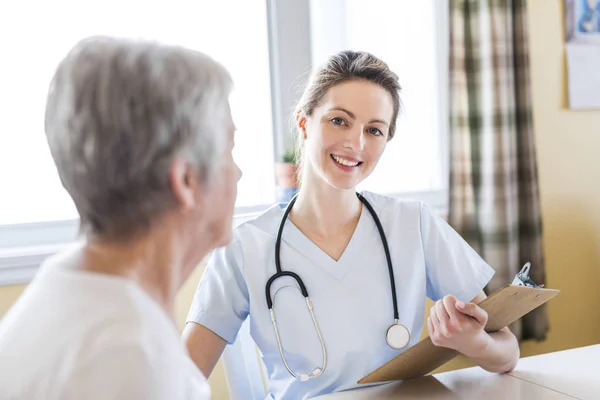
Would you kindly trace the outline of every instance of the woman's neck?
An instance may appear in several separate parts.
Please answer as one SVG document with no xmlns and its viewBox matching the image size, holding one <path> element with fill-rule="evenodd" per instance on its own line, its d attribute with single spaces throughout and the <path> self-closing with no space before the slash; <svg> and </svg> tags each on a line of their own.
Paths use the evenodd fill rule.
<svg viewBox="0 0 600 400">
<path fill-rule="evenodd" d="M 354 189 L 341 189 L 335 188 L 321 179 L 309 180 L 305 179 L 302 185 L 290 215 L 292 222 L 300 227 L 310 227 L 310 231 L 324 238 L 335 236 L 342 232 L 354 231 L 358 222 L 362 209 L 362 203 L 358 198 Z"/>
<path fill-rule="evenodd" d="M 183 261 L 174 242 L 167 237 L 159 234 L 133 241 L 121 242 L 94 239 L 90 239 L 82 250 L 76 267 L 83 270 L 128 278 L 135 282 L 174 320 L 174 314 L 175 298 L 183 282 Z"/>
</svg>

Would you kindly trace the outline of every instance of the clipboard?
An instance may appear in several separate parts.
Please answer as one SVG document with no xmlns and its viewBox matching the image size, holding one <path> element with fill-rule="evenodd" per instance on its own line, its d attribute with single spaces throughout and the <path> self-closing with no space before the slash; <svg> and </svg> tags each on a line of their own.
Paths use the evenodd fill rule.
<svg viewBox="0 0 600 400">
<path fill-rule="evenodd" d="M 478 305 L 488 313 L 488 321 L 484 329 L 488 332 L 495 332 L 507 326 L 548 301 L 560 293 L 559 290 L 544 288 L 535 284 L 529 277 L 530 263 L 527 263 L 516 276 L 512 283 L 504 286 L 493 293 Z M 359 380 L 358 384 L 386 382 L 398 380 L 407 380 L 425 375 L 455 358 L 459 353 L 452 349 L 434 346 L 429 336 L 404 352 Z"/>
</svg>

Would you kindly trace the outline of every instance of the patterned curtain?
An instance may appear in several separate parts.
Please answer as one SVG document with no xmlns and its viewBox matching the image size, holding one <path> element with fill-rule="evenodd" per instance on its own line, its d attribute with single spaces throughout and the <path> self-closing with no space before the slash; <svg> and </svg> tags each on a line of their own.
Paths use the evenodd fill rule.
<svg viewBox="0 0 600 400">
<path fill-rule="evenodd" d="M 526 0 L 450 0 L 450 199 L 449 222 L 497 272 L 486 289 L 488 294 L 510 282 L 525 263 L 531 262 L 531 277 L 538 285 L 546 283 L 542 244 L 542 233 L 531 105 Z M 547 310 L 542 306 L 524 317 L 510 327 L 520 340 L 530 339 L 545 340 L 548 329 Z"/>
</svg>

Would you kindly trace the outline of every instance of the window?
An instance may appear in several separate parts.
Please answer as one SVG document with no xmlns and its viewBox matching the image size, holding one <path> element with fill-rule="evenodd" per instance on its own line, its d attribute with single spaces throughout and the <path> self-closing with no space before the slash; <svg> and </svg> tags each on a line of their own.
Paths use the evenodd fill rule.
<svg viewBox="0 0 600 400">
<path fill-rule="evenodd" d="M 3 187 L 0 211 L 0 225 L 72 220 L 78 217 L 73 204 L 61 185 L 48 149 L 43 129 L 43 116 L 48 85 L 59 61 L 78 40 L 89 35 L 110 35 L 146 38 L 202 50 L 226 66 L 234 79 L 235 87 L 230 100 L 233 116 L 238 129 L 234 156 L 244 173 L 238 187 L 237 207 L 271 203 L 274 199 L 274 179 L 264 178 L 273 176 L 273 148 L 266 4 L 258 1 L 219 0 L 128 1 L 108 0 L 101 3 L 78 0 L 54 0 L 50 2 L 36 2 L 35 11 L 29 2 L 12 1 L 3 6 L 3 22 L 0 26 L 0 46 L 4 54 L 0 77 L 0 126 L 4 127 L 0 140 L 0 181 Z"/>
<path fill-rule="evenodd" d="M 445 141 L 447 132 L 447 33 L 447 9 L 435 0 L 372 0 L 367 2 L 362 0 L 335 0 L 331 1 L 311 0 L 312 55 L 313 65 L 322 64 L 331 54 L 344 49 L 368 51 L 385 61 L 399 76 L 402 92 L 403 111 L 398 119 L 396 135 L 389 143 L 378 165 L 372 175 L 362 184 L 362 188 L 385 194 L 399 194 L 416 193 L 431 200 L 431 192 L 443 193 L 447 187 L 447 146 Z"/>
<path fill-rule="evenodd" d="M 294 135 L 288 122 L 310 68 L 323 63 L 331 54 L 344 49 L 366 50 L 383 59 L 400 77 L 404 110 L 399 119 L 396 136 L 389 144 L 377 168 L 361 188 L 381 193 L 422 199 L 443 211 L 446 206 L 447 174 L 447 42 L 448 20 L 447 9 L 434 0 L 304 0 L 282 1 L 201 0 L 145 1 L 139 0 L 92 2 L 84 0 L 55 0 L 37 3 L 34 11 L 30 4 L 14 1 L 3 6 L 4 21 L 0 26 L 0 44 L 5 56 L 0 68 L 0 125 L 3 129 L 0 139 L 0 181 L 3 190 L 0 199 L 0 284 L 26 282 L 32 277 L 41 261 L 75 238 L 77 230 L 77 214 L 70 199 L 61 186 L 49 153 L 43 129 L 43 118 L 47 87 L 58 62 L 80 38 L 98 34 L 148 38 L 198 49 L 225 65 L 234 79 L 235 88 L 231 98 L 232 113 L 238 129 L 234 156 L 244 173 L 238 187 L 237 214 L 259 210 L 275 201 L 274 160 L 292 145 Z"/>
</svg>

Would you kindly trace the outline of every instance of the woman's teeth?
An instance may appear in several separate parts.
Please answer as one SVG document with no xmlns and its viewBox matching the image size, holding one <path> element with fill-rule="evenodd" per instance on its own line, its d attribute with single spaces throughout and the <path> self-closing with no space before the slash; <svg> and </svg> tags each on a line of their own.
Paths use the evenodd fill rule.
<svg viewBox="0 0 600 400">
<path fill-rule="evenodd" d="M 338 163 L 345 166 L 354 167 L 358 165 L 360 163 L 358 162 L 353 162 L 345 160 L 337 156 L 332 154 L 331 157 Z"/>
</svg>

